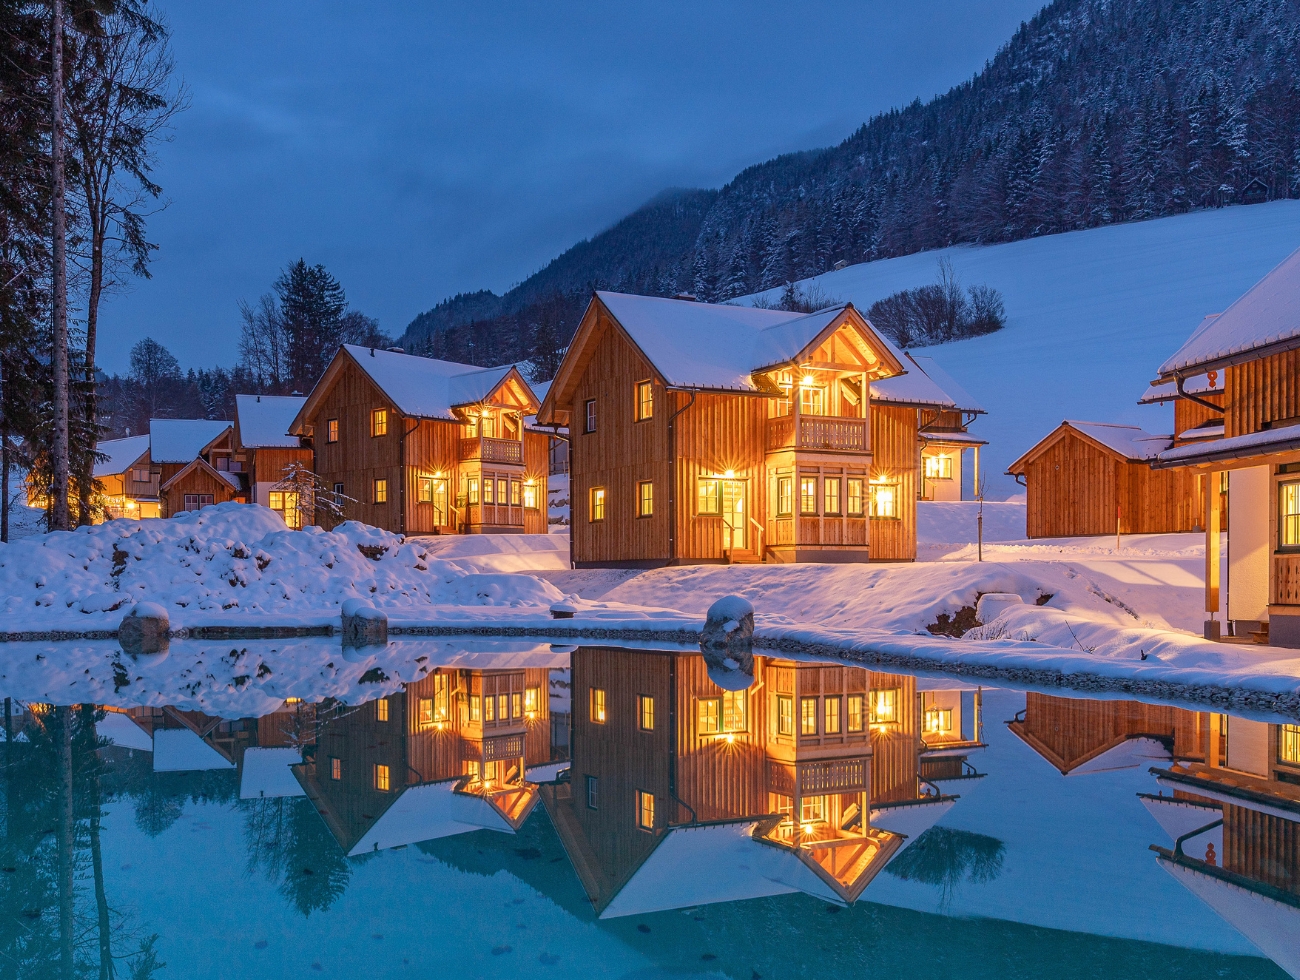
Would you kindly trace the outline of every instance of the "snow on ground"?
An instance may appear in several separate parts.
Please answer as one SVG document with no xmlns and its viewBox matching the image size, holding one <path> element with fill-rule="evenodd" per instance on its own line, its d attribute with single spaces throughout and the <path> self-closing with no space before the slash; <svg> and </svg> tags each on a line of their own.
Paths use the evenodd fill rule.
<svg viewBox="0 0 1300 980">
<path fill-rule="evenodd" d="M 982 247 L 963 246 L 856 265 L 815 278 L 829 297 L 851 301 L 864 311 L 877 300 L 900 290 L 934 282 L 940 258 L 949 258 L 965 285 L 987 284 L 1003 292 L 1008 326 L 998 333 L 925 350 L 989 411 L 971 429 L 991 442 L 980 458 L 993 497 L 1017 493 L 1017 486 L 1003 474 L 1006 466 L 1065 419 L 1131 423 L 1156 433 L 1172 429 L 1172 409 L 1135 405 L 1160 364 L 1180 348 L 1207 313 L 1220 312 L 1300 245 L 1300 202 L 1286 201 L 1246 207 L 1240 206 Z"/>
<path fill-rule="evenodd" d="M 10 492 L 9 537 L 11 541 L 45 532 L 45 511 L 26 506 L 26 471 L 16 466 L 11 468 L 10 479 Z"/>
</svg>

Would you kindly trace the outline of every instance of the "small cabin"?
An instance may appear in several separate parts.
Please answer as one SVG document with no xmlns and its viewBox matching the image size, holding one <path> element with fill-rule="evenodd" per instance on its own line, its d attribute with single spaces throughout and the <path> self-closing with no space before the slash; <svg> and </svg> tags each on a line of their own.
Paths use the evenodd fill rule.
<svg viewBox="0 0 1300 980">
<path fill-rule="evenodd" d="M 105 519 L 136 518 L 155 518 L 161 516 L 161 504 L 159 475 L 153 466 L 150 456 L 150 436 L 145 435 L 102 441 L 95 448 L 106 458 L 95 461 L 94 477 L 100 486 L 100 502 Z"/>
<path fill-rule="evenodd" d="M 344 517 L 403 534 L 488 533 L 547 533 L 548 434 L 525 426 L 524 417 L 537 413 L 538 403 L 528 383 L 514 366 L 485 368 L 346 344 L 340 349 L 294 419 L 289 431 L 313 444 L 317 477 L 343 501 Z"/>
<path fill-rule="evenodd" d="M 1026 488 L 1026 536 L 1030 538 L 1163 533 L 1200 531 L 1203 514 L 1203 493 L 1200 482 L 1185 475 L 1151 470 L 1151 462 L 1174 444 L 1171 436 L 1149 433 L 1136 426 L 1067 420 L 1008 467 L 1007 472 Z"/>
<path fill-rule="evenodd" d="M 307 400 L 301 396 L 237 395 L 233 439 L 234 452 L 232 458 L 238 460 L 247 476 L 250 502 L 265 506 L 279 514 L 292 529 L 316 522 L 312 502 L 298 500 L 300 488 L 287 490 L 279 485 L 296 465 L 310 472 L 313 466 L 313 449 L 299 436 L 289 434 L 289 428 Z"/>
<path fill-rule="evenodd" d="M 150 419 L 150 452 L 152 463 L 158 468 L 162 517 L 168 517 L 229 501 L 248 502 L 248 485 L 242 461 L 234 452 L 232 423 L 224 420 Z"/>
</svg>

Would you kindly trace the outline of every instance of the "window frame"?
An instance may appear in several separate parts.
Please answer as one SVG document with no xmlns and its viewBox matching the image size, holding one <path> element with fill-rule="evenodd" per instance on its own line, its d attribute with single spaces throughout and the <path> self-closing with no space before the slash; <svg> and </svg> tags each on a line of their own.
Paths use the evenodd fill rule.
<svg viewBox="0 0 1300 980">
<path fill-rule="evenodd" d="M 1300 724 L 1282 724 L 1278 726 L 1277 745 L 1277 764 L 1291 767 L 1300 767 Z"/>
<path fill-rule="evenodd" d="M 794 700 L 794 694 L 776 694 L 777 706 L 776 717 L 777 735 L 783 737 L 794 737 L 795 731 Z"/>
<path fill-rule="evenodd" d="M 589 687 L 589 721 L 593 724 L 606 724 L 608 720 L 608 693 L 606 689 L 594 687 Z"/>
<path fill-rule="evenodd" d="M 654 516 L 654 484 L 652 480 L 637 481 L 637 518 L 648 518 Z"/>
<path fill-rule="evenodd" d="M 776 517 L 793 517 L 793 476 L 778 476 L 776 498 L 777 502 L 776 511 Z"/>
<path fill-rule="evenodd" d="M 823 515 L 828 516 L 842 516 L 842 498 L 841 494 L 842 486 L 840 477 L 822 477 Z"/>
<path fill-rule="evenodd" d="M 342 758 L 335 756 L 330 756 L 330 778 L 334 781 L 342 781 Z"/>
<path fill-rule="evenodd" d="M 843 733 L 843 716 L 840 696 L 824 696 L 822 700 L 822 734 L 827 735 L 839 735 Z"/>
<path fill-rule="evenodd" d="M 326 426 L 326 442 L 330 444 L 338 443 L 339 439 L 339 420 L 336 418 L 327 419 Z"/>
<path fill-rule="evenodd" d="M 864 517 L 866 510 L 866 497 L 863 491 L 866 480 L 861 477 L 847 477 L 846 482 L 846 514 L 851 517 Z"/>
<path fill-rule="evenodd" d="M 897 480 L 871 480 L 868 485 L 868 518 L 878 520 L 901 520 L 901 485 Z M 878 495 L 885 490 L 892 491 L 892 513 L 880 514 L 879 510 Z"/>
<path fill-rule="evenodd" d="M 597 398 L 585 399 L 584 406 L 584 434 L 592 434 L 596 432 L 598 424 L 597 405 Z"/>
<path fill-rule="evenodd" d="M 637 710 L 638 730 L 649 733 L 655 731 L 655 714 L 654 697 L 650 695 L 638 694 Z"/>
<path fill-rule="evenodd" d="M 879 688 L 868 691 L 868 724 L 874 725 L 898 724 L 901 698 L 901 690 L 897 688 Z M 884 702 L 889 702 L 889 713 L 885 714 L 881 707 Z"/>
<path fill-rule="evenodd" d="M 652 419 L 654 411 L 653 379 L 648 379 L 635 382 L 634 387 L 634 422 L 638 423 Z"/>
<path fill-rule="evenodd" d="M 1300 552 L 1300 480 L 1287 480 L 1277 483 L 1277 550 L 1281 552 Z M 1285 510 L 1286 498 L 1290 490 L 1296 510 L 1289 515 Z M 1292 518 L 1291 526 L 1295 531 L 1296 540 L 1292 543 L 1287 543 L 1288 517 Z"/>
<path fill-rule="evenodd" d="M 715 477 L 702 477 L 697 479 L 696 506 L 696 512 L 698 516 L 721 516 L 721 480 Z M 709 510 L 702 505 L 708 500 Z"/>
<path fill-rule="evenodd" d="M 939 453 L 923 456 L 923 477 L 928 480 L 952 481 L 953 477 L 953 456 L 949 453 Z M 936 465 L 938 472 L 930 473 L 930 465 L 933 461 Z M 946 468 L 947 473 L 943 472 Z"/>
<path fill-rule="evenodd" d="M 522 505 L 525 510 L 538 510 L 538 487 L 534 481 L 529 480 L 524 482 L 522 489 Z"/>
<path fill-rule="evenodd" d="M 370 415 L 371 438 L 380 438 L 388 435 L 388 410 L 386 407 L 372 408 Z"/>
<path fill-rule="evenodd" d="M 599 810 L 599 784 L 598 777 L 584 773 L 586 796 L 586 807 L 591 810 Z"/>
<path fill-rule="evenodd" d="M 820 722 L 819 697 L 813 696 L 800 696 L 799 701 L 799 737 L 814 737 L 820 734 L 819 726 Z"/>
<path fill-rule="evenodd" d="M 805 517 L 818 516 L 818 478 L 814 476 L 799 476 L 800 486 L 799 515 Z"/>
<path fill-rule="evenodd" d="M 588 517 L 589 523 L 596 523 L 605 521 L 608 501 L 607 489 L 603 486 L 589 488 L 589 504 Z"/>
<path fill-rule="evenodd" d="M 861 733 L 865 731 L 867 714 L 866 705 L 866 696 L 862 693 L 851 693 L 847 695 L 846 708 L 846 732 L 850 734 Z"/>
<path fill-rule="evenodd" d="M 374 784 L 376 791 L 383 792 L 391 792 L 391 769 L 387 764 L 377 763 L 374 766 Z"/>
<path fill-rule="evenodd" d="M 372 483 L 372 500 L 374 505 L 386 505 L 388 502 L 387 489 L 387 482 L 386 478 L 375 478 Z"/>
<path fill-rule="evenodd" d="M 653 832 L 656 814 L 655 799 L 654 794 L 638 789 L 636 793 L 636 821 L 638 829 L 647 832 Z"/>
</svg>

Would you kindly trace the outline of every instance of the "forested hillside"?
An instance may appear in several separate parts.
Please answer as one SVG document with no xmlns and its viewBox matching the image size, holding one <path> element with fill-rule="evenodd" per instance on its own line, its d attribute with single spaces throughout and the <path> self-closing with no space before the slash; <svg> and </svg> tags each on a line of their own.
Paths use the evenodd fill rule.
<svg viewBox="0 0 1300 980">
<path fill-rule="evenodd" d="M 1259 199 L 1300 196 L 1300 5 L 1291 0 L 1056 0 L 1022 28 L 977 76 L 938 98 L 877 116 L 835 148 L 784 156 L 748 169 L 719 192 L 680 192 L 658 199 L 603 234 L 576 246 L 501 299 L 480 292 L 448 301 L 412 322 L 406 345 L 487 363 L 537 357 L 568 338 L 591 287 L 616 288 L 666 295 L 687 290 L 706 300 L 721 300 L 825 272 L 841 261 L 850 264 L 964 242 L 994 243 Z"/>
</svg>

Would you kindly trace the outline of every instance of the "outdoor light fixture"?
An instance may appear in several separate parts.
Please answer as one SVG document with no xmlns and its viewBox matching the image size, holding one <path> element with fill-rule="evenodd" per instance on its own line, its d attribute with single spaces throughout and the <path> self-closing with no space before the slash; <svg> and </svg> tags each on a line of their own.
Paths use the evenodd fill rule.
<svg viewBox="0 0 1300 980">
<path fill-rule="evenodd" d="M 731 480 L 735 478 L 735 471 L 731 469 L 725 470 L 724 477 L 726 479 Z"/>
<path fill-rule="evenodd" d="M 807 387 L 815 386 L 815 377 L 810 374 L 803 375 L 802 386 Z"/>
</svg>

